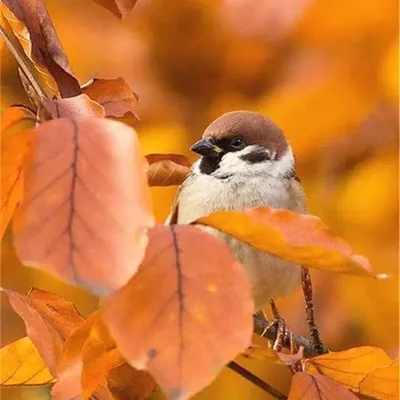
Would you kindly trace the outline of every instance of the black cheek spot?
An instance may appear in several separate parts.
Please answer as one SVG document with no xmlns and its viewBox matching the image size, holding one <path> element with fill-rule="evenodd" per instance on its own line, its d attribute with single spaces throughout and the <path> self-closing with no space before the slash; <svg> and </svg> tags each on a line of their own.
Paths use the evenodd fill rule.
<svg viewBox="0 0 400 400">
<path fill-rule="evenodd" d="M 154 359 L 157 355 L 158 353 L 156 349 L 152 348 L 148 350 L 148 357 L 150 360 Z"/>
<path fill-rule="evenodd" d="M 241 156 L 239 157 L 244 161 L 248 162 L 249 164 L 253 164 L 262 162 L 266 161 L 270 159 L 270 157 L 267 151 L 263 150 L 257 150 Z"/>
</svg>

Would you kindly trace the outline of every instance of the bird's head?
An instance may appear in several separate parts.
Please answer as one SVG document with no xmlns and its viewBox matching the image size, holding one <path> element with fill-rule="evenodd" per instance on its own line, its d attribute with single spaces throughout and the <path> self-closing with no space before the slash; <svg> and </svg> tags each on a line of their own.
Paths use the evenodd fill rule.
<svg viewBox="0 0 400 400">
<path fill-rule="evenodd" d="M 278 178 L 283 177 L 289 178 L 293 176 L 295 171 L 293 154 L 291 148 L 282 131 L 270 120 L 255 112 L 245 111 L 232 111 L 221 116 L 212 122 L 205 130 L 202 138 L 191 147 L 192 151 L 198 153 L 201 157 L 194 166 L 194 173 L 211 175 L 220 179 L 226 179 L 239 174 L 245 177 L 263 174 Z"/>
</svg>

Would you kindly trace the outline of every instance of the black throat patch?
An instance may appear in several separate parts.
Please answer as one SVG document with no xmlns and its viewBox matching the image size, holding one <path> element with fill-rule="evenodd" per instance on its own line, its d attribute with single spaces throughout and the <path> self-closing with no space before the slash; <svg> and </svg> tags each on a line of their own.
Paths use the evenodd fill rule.
<svg viewBox="0 0 400 400">
<path fill-rule="evenodd" d="M 219 164 L 221 160 L 222 157 L 202 157 L 202 158 L 199 165 L 200 172 L 204 174 L 209 175 L 211 174 L 219 168 Z"/>
</svg>

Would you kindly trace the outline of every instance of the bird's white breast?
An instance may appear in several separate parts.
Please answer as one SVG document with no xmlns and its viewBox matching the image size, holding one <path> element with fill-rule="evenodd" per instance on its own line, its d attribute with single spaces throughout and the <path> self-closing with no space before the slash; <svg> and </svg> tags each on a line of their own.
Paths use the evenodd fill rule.
<svg viewBox="0 0 400 400">
<path fill-rule="evenodd" d="M 306 212 L 305 201 L 300 184 L 293 179 L 288 179 L 272 177 L 265 174 L 260 174 L 251 178 L 245 176 L 241 177 L 237 176 L 225 179 L 218 179 L 210 175 L 200 174 L 192 174 L 182 186 L 179 194 L 178 223 L 183 224 L 192 222 L 197 219 L 217 211 L 232 210 L 239 210 L 259 206 L 269 206 L 275 208 L 291 209 L 300 212 Z M 220 238 L 230 247 L 236 257 L 244 266 L 253 284 L 254 297 L 257 309 L 265 306 L 271 298 L 281 297 L 293 291 L 300 281 L 300 270 L 299 266 L 266 253 L 257 250 L 221 232 L 209 227 L 203 227 L 207 231 Z"/>
</svg>

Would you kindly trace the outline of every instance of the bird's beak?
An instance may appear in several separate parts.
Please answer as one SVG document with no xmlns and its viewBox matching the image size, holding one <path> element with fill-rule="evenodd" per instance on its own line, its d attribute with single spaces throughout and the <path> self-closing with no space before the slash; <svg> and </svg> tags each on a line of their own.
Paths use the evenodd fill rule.
<svg viewBox="0 0 400 400">
<path fill-rule="evenodd" d="M 214 144 L 212 142 L 209 138 L 205 138 L 198 141 L 194 144 L 192 146 L 190 150 L 203 156 L 208 157 L 218 157 L 221 152 L 223 151 L 221 148 Z"/>
</svg>

